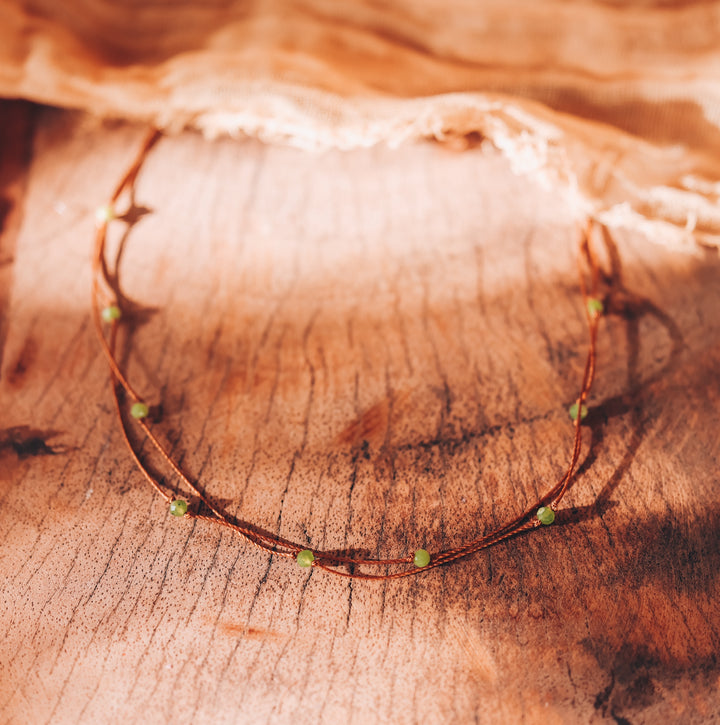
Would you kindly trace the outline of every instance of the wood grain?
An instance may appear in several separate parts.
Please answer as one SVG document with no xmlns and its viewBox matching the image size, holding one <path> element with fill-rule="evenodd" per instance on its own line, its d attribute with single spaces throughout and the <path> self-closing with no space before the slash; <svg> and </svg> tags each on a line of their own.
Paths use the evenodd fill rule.
<svg viewBox="0 0 720 725">
<path fill-rule="evenodd" d="M 589 434 L 580 475 L 555 526 L 424 576 L 390 583 L 348 582 L 271 559 L 210 526 L 172 518 L 132 466 L 114 418 L 106 371 L 88 320 L 93 209 L 105 200 L 144 132 L 127 125 L 97 126 L 74 114 L 45 111 L 35 136 L 18 237 L 2 236 L 2 254 L 12 256 L 2 342 L 0 480 L 0 720 L 10 723 L 623 722 L 709 722 L 720 716 L 718 438 L 720 338 L 720 262 L 663 252 L 637 237 L 597 240 L 619 293 L 601 332 L 598 379 L 587 422 Z M 433 144 L 315 155 L 248 142 L 206 140 L 186 134 L 160 141 L 138 179 L 136 203 L 146 209 L 124 242 L 119 272 L 132 309 L 124 360 L 132 378 L 162 414 L 156 426 L 178 460 L 228 512 L 312 546 L 397 555 L 422 544 L 431 549 L 457 544 L 506 519 L 560 476 L 572 438 L 565 410 L 578 386 L 586 337 L 576 282 L 576 230 L 556 198 L 511 174 L 504 159 L 483 144 L 460 154 Z"/>
</svg>

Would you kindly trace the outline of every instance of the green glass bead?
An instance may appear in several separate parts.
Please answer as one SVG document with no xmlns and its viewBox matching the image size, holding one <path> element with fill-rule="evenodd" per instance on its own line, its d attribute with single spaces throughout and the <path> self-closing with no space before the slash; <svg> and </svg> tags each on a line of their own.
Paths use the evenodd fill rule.
<svg viewBox="0 0 720 725">
<path fill-rule="evenodd" d="M 169 510 L 172 515 L 177 517 L 181 517 L 185 515 L 188 509 L 187 501 L 182 500 L 175 500 L 170 503 Z"/>
<path fill-rule="evenodd" d="M 311 567 L 315 559 L 313 552 L 307 549 L 298 552 L 296 559 L 299 566 L 304 567 Z"/>
<path fill-rule="evenodd" d="M 573 403 L 568 409 L 569 416 L 573 421 L 577 420 L 578 412 L 578 403 Z M 588 410 L 584 403 L 581 405 L 580 412 L 581 420 L 584 420 L 588 414 Z"/>
<path fill-rule="evenodd" d="M 143 402 L 136 402 L 131 406 L 130 413 L 131 416 L 137 419 L 142 419 L 148 416 L 149 412 L 149 407 Z"/>
<path fill-rule="evenodd" d="M 596 298 L 589 298 L 587 301 L 587 307 L 590 314 L 595 315 L 599 315 L 603 313 L 604 307 L 602 301 Z"/>
<path fill-rule="evenodd" d="M 111 305 L 104 308 L 101 312 L 101 316 L 104 321 L 110 323 L 116 321 L 120 319 L 122 315 L 121 311 L 119 307 L 115 305 Z"/>
<path fill-rule="evenodd" d="M 419 568 L 426 567 L 430 562 L 430 555 L 428 551 L 424 549 L 420 549 L 415 552 L 413 561 L 415 566 Z"/>
<path fill-rule="evenodd" d="M 115 210 L 113 206 L 108 204 L 100 207 L 96 210 L 95 215 L 96 221 L 99 227 L 111 221 L 117 217 Z"/>
<path fill-rule="evenodd" d="M 554 522 L 555 518 L 555 512 L 551 508 L 542 506 L 538 510 L 536 514 L 539 521 L 544 525 L 550 525 Z"/>
</svg>

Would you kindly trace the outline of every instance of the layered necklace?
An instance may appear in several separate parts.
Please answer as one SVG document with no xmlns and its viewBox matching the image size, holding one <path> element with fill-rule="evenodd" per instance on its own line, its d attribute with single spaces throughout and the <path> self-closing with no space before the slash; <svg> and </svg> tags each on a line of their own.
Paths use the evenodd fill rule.
<svg viewBox="0 0 720 725">
<path fill-rule="evenodd" d="M 121 431 L 135 465 L 156 493 L 167 502 L 169 513 L 176 517 L 189 518 L 228 528 L 244 541 L 272 555 L 293 560 L 301 567 L 312 567 L 347 578 L 383 580 L 411 576 L 454 562 L 522 533 L 553 524 L 562 500 L 573 480 L 581 453 L 583 434 L 582 420 L 587 414 L 587 402 L 595 372 L 597 334 L 604 307 L 600 294 L 600 272 L 592 247 L 593 224 L 590 220 L 580 235 L 578 254 L 580 298 L 587 322 L 588 338 L 586 360 L 576 399 L 568 411 L 572 420 L 571 449 L 566 470 L 557 482 L 530 506 L 503 525 L 456 547 L 440 551 L 429 551 L 423 547 L 399 553 L 396 558 L 371 558 L 321 550 L 274 535 L 255 525 L 229 516 L 214 503 L 198 482 L 192 480 L 172 457 L 152 428 L 149 405 L 129 380 L 116 355 L 117 337 L 123 326 L 128 324 L 121 302 L 119 271 L 110 274 L 107 256 L 107 238 L 110 225 L 127 223 L 128 219 L 118 212 L 118 203 L 123 195 L 132 191 L 137 177 L 148 154 L 159 139 L 159 132 L 153 131 L 146 138 L 133 162 L 122 176 L 108 202 L 97 210 L 95 243 L 92 258 L 92 315 L 97 337 L 109 367 L 111 390 Z M 143 439 L 149 442 L 184 492 L 181 497 L 147 465 L 140 452 Z"/>
</svg>

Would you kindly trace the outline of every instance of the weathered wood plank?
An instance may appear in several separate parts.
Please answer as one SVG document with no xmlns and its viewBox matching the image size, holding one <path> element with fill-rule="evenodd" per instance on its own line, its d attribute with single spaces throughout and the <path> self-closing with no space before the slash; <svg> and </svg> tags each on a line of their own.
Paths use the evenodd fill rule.
<svg viewBox="0 0 720 725">
<path fill-rule="evenodd" d="M 636 237 L 616 239 L 614 263 L 630 305 L 604 322 L 584 467 L 555 526 L 428 575 L 390 583 L 347 582 L 269 558 L 210 526 L 172 518 L 132 466 L 113 415 L 106 371 L 89 322 L 89 269 L 94 209 L 107 195 L 144 134 L 138 127 L 94 127 L 81 117 L 51 112 L 42 118 L 29 171 L 24 218 L 13 256 L 1 374 L 0 523 L 0 716 L 6 722 L 594 722 L 707 721 L 720 715 L 718 573 L 720 290 L 718 261 L 666 253 Z M 585 331 L 576 286 L 575 229 L 554 197 L 510 174 L 503 159 L 480 146 L 459 155 L 433 144 L 315 156 L 249 142 L 208 142 L 189 134 L 160 141 L 139 177 L 136 202 L 152 210 L 133 227 L 120 261 L 124 290 L 133 303 L 132 347 L 125 352 L 130 375 L 164 415 L 157 427 L 181 463 L 225 509 L 280 534 L 323 548 L 360 548 L 379 555 L 450 546 L 505 520 L 560 476 L 572 438 L 565 409 L 574 398 L 583 362 Z"/>
</svg>

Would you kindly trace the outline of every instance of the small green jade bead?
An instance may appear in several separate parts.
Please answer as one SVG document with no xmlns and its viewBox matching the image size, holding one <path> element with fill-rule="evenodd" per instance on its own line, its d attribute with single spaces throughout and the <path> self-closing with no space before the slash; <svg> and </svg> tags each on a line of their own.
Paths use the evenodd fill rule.
<svg viewBox="0 0 720 725">
<path fill-rule="evenodd" d="M 421 568 L 426 567 L 430 562 L 430 555 L 428 551 L 424 549 L 420 549 L 415 552 L 413 562 L 416 567 Z"/>
<path fill-rule="evenodd" d="M 95 215 L 96 221 L 99 227 L 113 220 L 117 217 L 114 207 L 111 205 L 103 205 L 96 210 Z"/>
<path fill-rule="evenodd" d="M 119 307 L 115 305 L 111 305 L 104 308 L 101 312 L 101 316 L 104 321 L 110 323 L 116 321 L 120 319 L 122 315 L 121 311 Z"/>
<path fill-rule="evenodd" d="M 587 301 L 587 306 L 589 313 L 595 315 L 599 315 L 603 313 L 604 307 L 602 301 L 596 298 L 589 298 Z"/>
<path fill-rule="evenodd" d="M 304 567 L 311 567 L 315 559 L 314 555 L 312 551 L 308 549 L 298 552 L 296 559 L 299 566 Z"/>
<path fill-rule="evenodd" d="M 577 420 L 578 414 L 578 403 L 573 403 L 568 409 L 569 416 L 573 421 Z M 584 403 L 580 408 L 580 415 L 582 421 L 588 416 L 588 409 Z"/>
<path fill-rule="evenodd" d="M 539 508 L 536 514 L 539 521 L 544 525 L 550 525 L 554 522 L 555 518 L 555 512 L 549 507 L 543 507 L 545 506 Z"/>
<path fill-rule="evenodd" d="M 188 509 L 187 501 L 181 500 L 175 500 L 170 503 L 169 510 L 171 515 L 178 517 L 181 517 L 185 515 Z"/>
<path fill-rule="evenodd" d="M 130 415 L 134 418 L 138 419 L 142 419 L 148 416 L 149 412 L 149 407 L 143 402 L 136 402 L 131 406 L 130 411 Z"/>
</svg>

